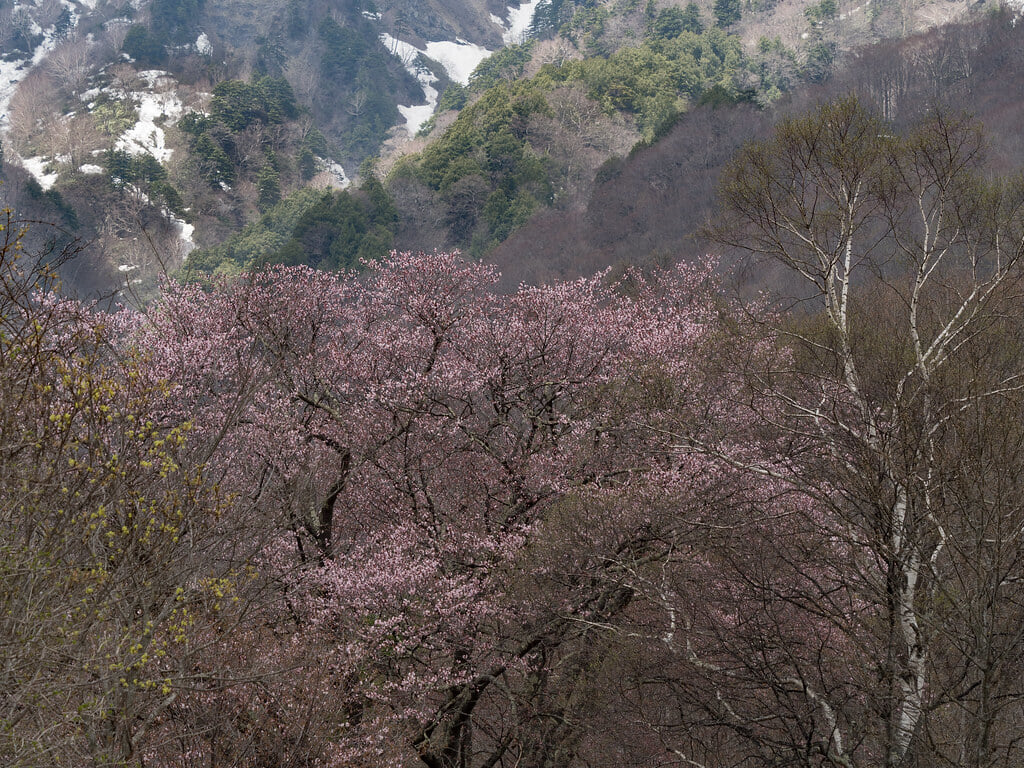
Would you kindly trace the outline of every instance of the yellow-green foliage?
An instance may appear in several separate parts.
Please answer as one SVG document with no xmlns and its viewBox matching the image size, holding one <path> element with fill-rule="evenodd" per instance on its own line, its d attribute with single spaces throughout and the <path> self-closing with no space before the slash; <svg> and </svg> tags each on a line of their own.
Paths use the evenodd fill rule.
<svg viewBox="0 0 1024 768">
<path fill-rule="evenodd" d="M 129 724 L 156 716 L 180 687 L 203 628 L 235 604 L 241 577 L 210 554 L 226 502 L 206 482 L 188 447 L 192 423 L 161 416 L 171 390 L 167 383 L 150 376 L 147 358 L 129 349 L 117 349 L 103 316 L 47 293 L 55 281 L 51 270 L 32 261 L 21 245 L 24 232 L 6 211 L 0 222 L 0 391 L 5 393 L 0 418 L 0 637 L 4 637 L 5 696 L 0 703 L 0 760 L 4 765 L 121 764 L 92 758 L 116 752 L 116 741 L 105 725 L 113 719 Z"/>
<path fill-rule="evenodd" d="M 102 93 L 91 108 L 91 113 L 96 122 L 97 127 L 107 136 L 118 137 L 134 125 L 137 119 L 137 113 L 133 104 L 129 100 L 113 99 Z"/>
</svg>

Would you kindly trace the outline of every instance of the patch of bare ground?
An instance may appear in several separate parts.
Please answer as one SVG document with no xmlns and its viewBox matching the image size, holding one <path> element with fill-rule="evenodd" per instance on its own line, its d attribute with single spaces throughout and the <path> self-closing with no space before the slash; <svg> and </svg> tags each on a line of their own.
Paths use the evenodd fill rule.
<svg viewBox="0 0 1024 768">
<path fill-rule="evenodd" d="M 972 6 L 971 2 L 943 0 L 932 0 L 928 2 L 916 4 L 912 11 L 911 25 L 912 32 L 922 32 L 962 19 L 968 13 Z"/>
<path fill-rule="evenodd" d="M 975 3 L 971 0 L 839 0 L 837 17 L 814 30 L 804 12 L 819 0 L 781 0 L 767 10 L 744 9 L 743 20 L 731 30 L 740 35 L 746 49 L 752 52 L 762 38 L 781 40 L 787 47 L 798 50 L 809 41 L 819 37 L 835 42 L 840 50 L 848 51 L 882 39 L 905 36 L 926 31 L 963 18 Z M 706 23 L 713 22 L 713 1 L 697 2 Z M 689 0 L 671 0 L 657 4 L 659 8 L 674 6 L 685 7 Z"/>
<path fill-rule="evenodd" d="M 411 136 L 404 126 L 397 126 L 391 129 L 388 137 L 381 147 L 378 160 L 375 165 L 376 174 L 382 179 L 386 178 L 399 160 L 403 157 L 421 152 L 434 140 L 441 136 L 460 114 L 454 109 L 434 115 L 434 126 L 429 135 L 425 136 Z"/>
</svg>

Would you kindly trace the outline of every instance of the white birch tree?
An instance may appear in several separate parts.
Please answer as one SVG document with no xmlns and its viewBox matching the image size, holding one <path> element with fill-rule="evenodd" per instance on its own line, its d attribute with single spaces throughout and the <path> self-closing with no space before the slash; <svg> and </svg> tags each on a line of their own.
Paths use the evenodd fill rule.
<svg viewBox="0 0 1024 768">
<path fill-rule="evenodd" d="M 792 300 L 787 318 L 773 327 L 788 349 L 777 364 L 748 371 L 753 402 L 773 409 L 775 480 L 815 501 L 809 517 L 824 545 L 802 568 L 806 581 L 794 603 L 806 615 L 836 628 L 850 649 L 849 669 L 817 672 L 823 689 L 816 689 L 801 672 L 789 680 L 827 732 L 817 758 L 830 765 L 1009 765 L 1021 759 L 1012 731 L 1011 706 L 1021 706 L 1009 660 L 1021 656 L 1021 633 L 1011 630 L 1021 611 L 1011 592 L 1021 575 L 1021 506 L 1010 491 L 1024 475 L 1017 450 L 1024 364 L 1020 357 L 1021 314 L 1018 295 L 1024 252 L 1024 191 L 1019 183 L 985 176 L 981 129 L 966 117 L 935 112 L 901 135 L 851 97 L 825 106 L 809 116 L 783 121 L 770 141 L 746 146 L 725 174 L 722 193 L 726 216 L 714 237 L 780 265 Z M 765 467 L 721 454 L 723 459 L 755 472 Z M 835 585 L 842 585 L 847 611 L 841 611 Z M 781 691 L 785 672 L 778 670 L 773 684 Z M 710 446 L 688 445 L 689 450 L 713 451 Z"/>
</svg>

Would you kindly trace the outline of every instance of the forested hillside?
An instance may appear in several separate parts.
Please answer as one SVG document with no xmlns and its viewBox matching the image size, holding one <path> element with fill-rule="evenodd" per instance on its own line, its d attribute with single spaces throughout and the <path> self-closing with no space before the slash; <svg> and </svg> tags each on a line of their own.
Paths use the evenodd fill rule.
<svg viewBox="0 0 1024 768">
<path fill-rule="evenodd" d="M 541 0 L 510 8 L 495 2 L 271 0 L 0 3 L 0 589 L 0 764 L 13 768 L 233 766 L 260 768 L 1017 768 L 1024 763 L 1024 357 L 1024 143 L 1021 139 L 1024 30 L 1012 8 L 975 8 L 959 25 L 935 26 L 955 10 L 947 4 Z"/>
<path fill-rule="evenodd" d="M 852 96 L 781 121 L 764 141 L 747 144 L 724 169 L 711 237 L 726 254 L 736 249 L 772 263 L 788 278 L 752 301 L 729 300 L 716 261 L 497 292 L 497 270 L 450 253 L 394 254 L 355 273 L 270 265 L 212 286 L 172 281 L 144 311 L 84 305 L 52 293 L 52 253 L 34 261 L 17 220 L 5 219 L 0 254 L 0 512 L 2 527 L 0 758 L 8 766 L 316 765 L 457 768 L 572 766 L 1015 766 L 1021 763 L 1024 542 L 1020 290 L 1024 276 L 1024 184 L 986 163 L 984 129 L 964 113 L 935 108 L 900 126 Z"/>
<path fill-rule="evenodd" d="M 966 11 L 954 3 L 737 3 L 537 0 L 517 5 L 478 1 L 384 2 L 155 0 L 70 2 L 66 3 L 0 3 L 0 165 L 2 201 L 27 216 L 58 223 L 88 246 L 63 276 L 66 285 L 85 293 L 122 291 L 139 303 L 153 298 L 160 277 L 183 269 L 201 281 L 271 261 L 302 262 L 301 253 L 281 251 L 287 241 L 314 242 L 309 262 L 337 267 L 384 256 L 391 248 L 460 248 L 478 257 L 506 258 L 500 245 L 528 223 L 578 218 L 592 194 L 602 194 L 627 157 L 658 146 L 695 108 L 749 104 L 771 117 L 778 105 L 850 62 L 864 44 L 930 27 Z M 659 241 L 644 245 L 643 257 L 676 247 Z M 314 191 L 333 197 L 312 211 Z M 283 223 L 302 220 L 302 231 L 282 231 Z M 541 274 L 511 264 L 508 275 Z M 323 235 L 309 235 L 312 216 Z"/>
<path fill-rule="evenodd" d="M 987 156 L 994 169 L 1024 165 L 1024 147 L 1018 126 L 1024 123 L 1024 105 L 1018 97 L 1024 65 L 1024 37 L 1011 12 L 992 13 L 972 24 L 954 25 L 900 41 L 883 42 L 852 55 L 827 82 L 796 92 L 766 111 L 751 104 L 700 106 L 683 115 L 658 142 L 637 144 L 628 152 L 608 160 L 598 169 L 593 188 L 567 205 L 537 212 L 530 221 L 488 256 L 512 278 L 506 283 L 512 287 L 519 281 L 537 282 L 589 273 L 610 265 L 667 263 L 682 255 L 693 258 L 715 247 L 701 233 L 712 214 L 719 176 L 729 159 L 747 141 L 765 138 L 781 115 L 800 113 L 827 99 L 857 92 L 897 125 L 908 125 L 936 104 L 971 114 L 987 127 Z M 762 278 L 755 269 L 747 274 L 753 285 L 769 284 L 777 275 Z"/>
</svg>

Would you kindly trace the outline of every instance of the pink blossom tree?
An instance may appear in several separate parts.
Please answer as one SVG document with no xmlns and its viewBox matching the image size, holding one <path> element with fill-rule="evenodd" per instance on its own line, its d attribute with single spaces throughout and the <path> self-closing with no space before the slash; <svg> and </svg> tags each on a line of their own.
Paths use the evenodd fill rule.
<svg viewBox="0 0 1024 768">
<path fill-rule="evenodd" d="M 396 254 L 353 275 L 274 267 L 208 288 L 170 283 L 146 313 L 103 313 L 37 289 L 46 273 L 18 268 L 11 245 L 0 252 L 0 382 L 13 396 L 0 416 L 0 496 L 8 577 L 0 623 L 27 651 L 4 650 L 3 757 L 13 765 L 62 761 L 114 765 L 428 766 L 434 768 L 591 764 L 860 766 L 1013 765 L 1019 758 L 1014 719 L 1019 709 L 1022 553 L 1019 282 L 1021 189 L 980 175 L 980 134 L 968 121 L 938 114 L 901 136 L 850 100 L 784 123 L 770 142 L 745 148 L 726 177 L 723 241 L 774 259 L 793 280 L 803 311 L 785 312 L 725 301 L 711 263 L 609 283 L 607 275 L 500 295 L 495 270 L 452 254 Z M 60 652 L 49 666 L 38 661 L 51 636 Z"/>
<path fill-rule="evenodd" d="M 177 404 L 167 417 L 196 423 L 191 445 L 208 461 L 207 473 L 233 492 L 267 532 L 262 571 L 271 588 L 265 633 L 281 664 L 297 669 L 278 683 L 299 689 L 276 696 L 318 710 L 320 756 L 343 763 L 386 759 L 441 767 L 572 758 L 580 746 L 579 693 L 609 651 L 608 634 L 643 586 L 638 573 L 696 539 L 700 514 L 684 525 L 687 504 L 713 517 L 714 499 L 747 492 L 698 454 L 683 455 L 658 425 L 669 416 L 698 434 L 730 416 L 720 393 L 727 382 L 700 373 L 706 356 L 721 339 L 722 324 L 709 269 L 682 270 L 651 284 L 637 278 L 632 298 L 606 287 L 601 277 L 496 296 L 494 271 L 451 254 L 396 255 L 358 277 L 276 268 L 207 293 L 190 286 L 169 286 L 159 306 L 141 323 L 133 343 L 152 352 L 153 376 L 175 383 Z"/>
</svg>

